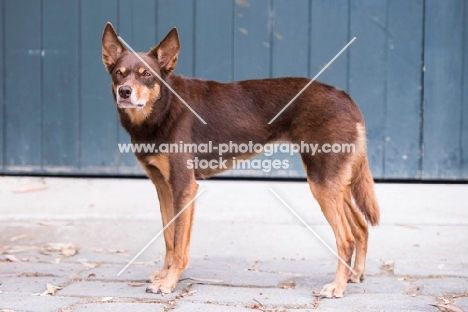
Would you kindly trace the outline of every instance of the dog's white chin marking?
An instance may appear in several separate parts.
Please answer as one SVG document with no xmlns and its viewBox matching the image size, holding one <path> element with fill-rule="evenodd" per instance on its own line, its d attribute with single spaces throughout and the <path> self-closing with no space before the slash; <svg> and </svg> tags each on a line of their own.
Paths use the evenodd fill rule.
<svg viewBox="0 0 468 312">
<path fill-rule="evenodd" d="M 135 108 L 137 109 L 145 107 L 148 100 L 146 99 L 141 98 L 137 98 L 135 92 L 132 92 L 132 93 L 129 99 L 122 99 L 117 93 L 117 103 L 119 107 L 124 108 Z"/>
</svg>

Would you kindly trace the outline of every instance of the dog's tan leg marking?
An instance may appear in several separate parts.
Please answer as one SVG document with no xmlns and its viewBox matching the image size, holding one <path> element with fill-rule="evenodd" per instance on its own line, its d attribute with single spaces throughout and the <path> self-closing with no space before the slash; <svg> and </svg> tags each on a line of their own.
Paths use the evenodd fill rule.
<svg viewBox="0 0 468 312">
<path fill-rule="evenodd" d="M 170 220 L 174 217 L 173 200 L 172 191 L 168 182 L 169 174 L 169 170 L 168 163 L 163 162 L 166 160 L 157 157 L 159 156 L 152 156 L 148 162 L 140 162 L 140 163 L 155 186 L 158 196 L 160 205 L 160 209 L 164 228 Z M 154 271 L 151 275 L 149 280 L 153 281 L 165 278 L 167 274 L 168 270 L 171 266 L 173 261 L 174 245 L 174 222 L 164 232 L 166 252 L 164 263 L 162 269 L 158 271 Z M 158 164 L 161 169 L 160 170 L 157 166 Z"/>
<path fill-rule="evenodd" d="M 193 201 L 180 216 L 175 220 L 174 241 L 174 249 L 172 263 L 165 277 L 155 281 L 150 285 L 148 287 L 146 291 L 153 293 L 169 293 L 173 291 L 182 273 L 188 265 L 189 255 L 189 249 L 191 229 L 194 209 L 194 203 Z M 198 186 L 195 180 L 181 191 L 173 191 L 174 207 L 177 207 L 177 213 L 187 205 L 195 196 L 197 192 Z"/>
<path fill-rule="evenodd" d="M 365 276 L 365 268 L 367 248 L 368 236 L 368 227 L 366 223 L 361 215 L 353 203 L 351 199 L 351 195 L 349 187 L 344 191 L 344 208 L 347 219 L 356 242 L 356 251 L 354 265 L 353 269 L 357 274 L 350 272 L 349 281 L 354 283 L 358 283 L 364 280 Z"/>
<path fill-rule="evenodd" d="M 338 255 L 342 259 L 350 266 L 355 242 L 344 211 L 344 204 L 343 191 L 342 186 L 330 183 L 326 183 L 329 185 L 317 185 L 309 181 L 309 185 L 314 196 L 317 200 L 325 217 L 330 225 L 334 233 L 336 241 Z M 335 279 L 332 283 L 325 285 L 320 294 L 325 297 L 329 298 L 338 297 L 342 297 L 347 285 L 347 281 L 349 276 L 349 270 L 340 260 L 338 262 Z"/>
</svg>

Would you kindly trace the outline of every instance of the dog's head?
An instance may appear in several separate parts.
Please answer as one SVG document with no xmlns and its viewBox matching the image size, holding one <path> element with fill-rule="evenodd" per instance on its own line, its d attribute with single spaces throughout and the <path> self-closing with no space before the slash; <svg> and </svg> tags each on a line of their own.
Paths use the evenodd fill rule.
<svg viewBox="0 0 468 312">
<path fill-rule="evenodd" d="M 173 28 L 159 44 L 147 53 L 137 53 L 148 64 L 150 69 L 136 55 L 127 50 L 125 46 L 121 43 L 111 23 L 107 23 L 102 36 L 102 59 L 105 66 L 112 78 L 112 90 L 116 103 L 119 108 L 132 109 L 140 109 L 152 105 L 160 96 L 161 86 L 161 82 L 157 75 L 163 78 L 169 75 L 176 67 L 180 46 L 177 30 Z"/>
</svg>

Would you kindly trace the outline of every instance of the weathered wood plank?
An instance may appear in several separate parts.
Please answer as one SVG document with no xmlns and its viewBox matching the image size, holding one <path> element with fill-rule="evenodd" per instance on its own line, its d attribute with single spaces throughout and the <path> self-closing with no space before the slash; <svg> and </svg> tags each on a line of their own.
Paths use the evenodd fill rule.
<svg viewBox="0 0 468 312">
<path fill-rule="evenodd" d="M 81 9 L 81 44 L 80 48 L 81 56 L 81 79 L 80 83 L 81 113 L 81 167 L 103 167 L 116 169 L 116 158 L 115 154 L 117 142 L 117 112 L 110 91 L 110 79 L 102 63 L 102 49 L 101 44 L 102 32 L 107 21 L 112 22 L 119 32 L 117 21 L 117 0 L 90 1 L 80 1 Z"/>
<path fill-rule="evenodd" d="M 118 17 L 119 35 L 136 51 L 148 51 L 157 44 L 157 6 L 155 1 L 149 1 L 128 0 L 119 2 L 118 11 Z M 121 153 L 116 147 L 115 149 L 118 168 L 119 173 L 127 172 L 129 170 L 139 170 L 139 166 L 133 153 Z M 122 144 L 130 143 L 130 138 L 127 132 L 119 124 L 117 136 L 117 143 Z"/>
<path fill-rule="evenodd" d="M 194 75 L 199 78 L 210 79 L 227 82 L 233 80 L 233 36 L 232 32 L 233 22 L 233 2 L 229 1 L 209 0 L 195 2 L 196 17 L 195 24 L 195 66 Z"/>
<path fill-rule="evenodd" d="M 328 1 L 326 0 L 311 1 L 311 31 L 310 44 L 311 54 L 310 63 L 311 67 L 308 75 L 312 78 L 346 45 L 351 38 L 349 38 L 349 9 L 347 0 Z M 318 79 L 320 81 L 337 87 L 346 91 L 348 87 L 349 72 L 348 74 L 349 53 L 360 42 L 355 42 L 342 54 L 322 73 Z"/>
<path fill-rule="evenodd" d="M 455 179 L 460 178 L 461 159 L 461 128 L 463 68 L 463 29 L 464 1 L 460 0 L 446 1 L 426 0 L 425 31 L 425 50 L 424 54 L 425 62 L 424 95 L 424 146 L 423 175 L 424 179 Z"/>
<path fill-rule="evenodd" d="M 368 156 L 371 170 L 374 178 L 383 178 L 383 172 L 385 121 L 387 65 L 387 41 L 389 36 L 388 27 L 386 1 L 357 0 L 351 2 L 350 38 L 356 36 L 357 40 L 350 46 L 350 69 L 349 92 L 359 106 L 365 117 L 367 136 Z"/>
<path fill-rule="evenodd" d="M 195 39 L 194 24 L 194 9 L 195 7 L 194 0 L 163 0 L 158 2 L 158 10 L 157 27 L 158 31 L 157 36 L 157 41 L 155 44 L 164 38 L 167 33 L 174 27 L 176 27 L 178 31 L 180 39 L 181 47 L 177 66 L 174 72 L 191 78 L 194 74 L 194 43 Z"/>
<path fill-rule="evenodd" d="M 42 55 L 41 12 L 41 2 L 37 1 L 17 0 L 4 0 L 5 30 L 4 44 L 6 48 L 4 69 L 5 73 L 5 102 L 6 106 L 4 120 L 6 125 L 5 130 L 5 165 L 10 167 L 25 166 L 31 166 L 37 170 L 41 169 L 42 161 L 41 114 L 42 97 L 41 90 L 41 61 Z"/>
<path fill-rule="evenodd" d="M 404 0 L 393 0 L 389 2 L 388 19 L 388 37 L 387 46 L 388 60 L 386 102 L 386 123 L 385 136 L 384 177 L 399 179 L 416 179 L 420 176 L 419 166 L 421 154 L 420 149 L 420 113 L 422 89 L 422 78 L 423 10 L 423 0 L 408 1 Z"/>
<path fill-rule="evenodd" d="M 272 15 L 271 1 L 235 1 L 234 12 L 234 25 L 233 29 L 234 39 L 234 53 L 233 57 L 234 67 L 234 80 L 256 79 L 267 78 L 270 73 L 270 58 L 271 48 L 270 35 L 273 30 L 273 22 L 269 15 Z"/>
<path fill-rule="evenodd" d="M 43 104 L 43 125 L 42 129 L 43 149 L 43 165 L 56 167 L 63 166 L 78 167 L 79 132 L 78 127 L 79 112 L 78 101 L 79 72 L 78 63 L 79 49 L 78 44 L 79 40 L 78 7 L 78 2 L 73 1 L 49 0 L 43 2 L 43 67 L 42 82 Z"/>
</svg>

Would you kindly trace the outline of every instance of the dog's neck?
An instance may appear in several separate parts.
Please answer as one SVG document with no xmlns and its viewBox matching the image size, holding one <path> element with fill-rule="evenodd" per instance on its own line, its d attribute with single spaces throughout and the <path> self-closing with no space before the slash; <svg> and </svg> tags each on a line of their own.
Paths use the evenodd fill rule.
<svg viewBox="0 0 468 312">
<path fill-rule="evenodd" d="M 150 117 L 152 110 L 153 112 L 153 107 L 156 103 L 147 103 L 144 107 L 140 108 L 128 108 L 120 109 L 124 112 L 123 113 L 127 115 L 130 120 L 131 124 L 137 126 L 141 126 L 145 120 L 146 120 Z"/>
</svg>

